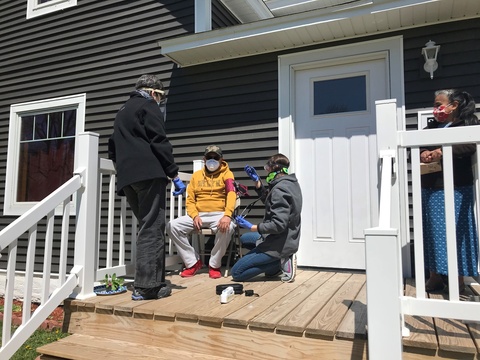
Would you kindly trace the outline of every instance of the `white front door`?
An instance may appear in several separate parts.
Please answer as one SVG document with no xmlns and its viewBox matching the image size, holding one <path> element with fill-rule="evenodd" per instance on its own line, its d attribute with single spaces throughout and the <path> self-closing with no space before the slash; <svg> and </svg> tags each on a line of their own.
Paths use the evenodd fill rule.
<svg viewBox="0 0 480 360">
<path fill-rule="evenodd" d="M 358 56 L 346 57 L 313 63 L 295 70 L 293 84 L 295 143 L 295 172 L 299 180 L 303 194 L 302 228 L 300 248 L 298 254 L 298 264 L 304 266 L 326 267 L 356 269 L 365 269 L 364 229 L 377 225 L 378 209 L 376 128 L 375 101 L 389 98 L 388 57 L 381 53 Z"/>
</svg>

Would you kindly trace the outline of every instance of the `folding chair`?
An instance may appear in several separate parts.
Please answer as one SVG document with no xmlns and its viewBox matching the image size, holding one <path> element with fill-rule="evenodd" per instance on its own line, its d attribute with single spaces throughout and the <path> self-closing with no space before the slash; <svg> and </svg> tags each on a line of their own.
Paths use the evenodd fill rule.
<svg viewBox="0 0 480 360">
<path fill-rule="evenodd" d="M 233 255 L 237 253 L 241 258 L 242 254 L 240 250 L 238 253 L 238 249 L 241 249 L 240 242 L 240 230 L 237 224 L 235 228 L 231 238 L 227 252 L 228 253 L 226 266 L 224 274 L 224 278 L 228 276 L 231 260 Z M 205 263 L 205 255 L 211 254 L 205 250 L 206 236 L 215 236 L 215 233 L 209 228 L 202 228 L 199 233 L 193 234 L 192 238 L 192 242 L 196 240 L 196 244 L 197 250 L 200 256 L 203 263 Z M 236 199 L 234 211 L 232 216 L 233 220 L 237 214 L 241 204 L 241 197 L 248 196 L 248 188 L 236 182 L 234 183 L 237 195 Z"/>
</svg>

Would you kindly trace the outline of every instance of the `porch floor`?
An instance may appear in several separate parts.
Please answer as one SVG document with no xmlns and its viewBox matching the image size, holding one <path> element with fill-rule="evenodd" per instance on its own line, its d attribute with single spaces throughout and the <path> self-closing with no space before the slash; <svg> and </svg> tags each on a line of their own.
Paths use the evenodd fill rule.
<svg viewBox="0 0 480 360">
<path fill-rule="evenodd" d="M 77 336 L 88 336 L 79 342 L 93 345 L 100 338 L 130 344 L 139 344 L 145 358 L 174 359 L 170 350 L 179 351 L 188 358 L 202 358 L 207 355 L 216 359 L 367 359 L 367 328 L 366 277 L 364 272 L 299 269 L 294 283 L 281 283 L 279 279 L 267 280 L 263 277 L 257 277 L 254 281 L 243 283 L 245 290 L 253 290 L 258 296 L 235 295 L 233 300 L 226 304 L 220 304 L 219 296 L 215 292 L 216 285 L 231 283 L 231 277 L 213 280 L 208 277 L 208 270 L 204 268 L 193 278 L 181 278 L 176 271 L 170 272 L 167 279 L 173 289 L 171 297 L 149 301 L 131 301 L 131 291 L 113 296 L 100 296 L 84 300 L 71 300 L 66 302 L 65 329 L 77 335 L 68 337 L 62 341 L 75 343 Z M 406 316 L 406 323 L 411 332 L 410 337 L 404 339 L 404 359 L 430 359 L 435 358 L 476 359 L 480 341 L 480 324 L 466 324 L 456 320 Z M 55 349 L 55 342 L 38 350 L 42 353 L 63 358 L 81 358 L 76 347 L 77 356 L 69 357 Z M 405 293 L 414 294 L 414 281 L 407 279 Z M 467 290 L 476 295 L 476 290 L 473 286 Z M 92 358 L 86 350 L 82 351 L 86 358 Z M 110 358 L 104 353 L 103 358 Z"/>
</svg>

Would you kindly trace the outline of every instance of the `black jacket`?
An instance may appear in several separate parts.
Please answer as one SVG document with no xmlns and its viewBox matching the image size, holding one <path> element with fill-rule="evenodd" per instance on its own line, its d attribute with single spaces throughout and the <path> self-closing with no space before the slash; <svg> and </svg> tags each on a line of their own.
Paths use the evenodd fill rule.
<svg viewBox="0 0 480 360">
<path fill-rule="evenodd" d="M 165 127 L 164 117 L 158 106 L 154 100 L 145 98 L 135 91 L 130 94 L 130 99 L 121 107 L 116 116 L 114 124 L 114 130 L 109 140 L 108 148 L 109 158 L 115 162 L 117 173 L 117 193 L 122 196 L 124 187 L 140 181 L 160 178 L 175 177 L 178 172 L 178 167 L 174 161 L 172 146 L 167 137 Z"/>
<path fill-rule="evenodd" d="M 476 144 L 459 144 L 452 146 L 453 165 L 454 183 L 454 187 L 463 186 L 468 186 L 473 185 L 472 156 L 476 150 Z M 443 178 L 443 171 L 426 174 L 421 176 L 421 182 L 422 188 L 428 188 L 443 189 L 444 185 Z M 444 130 L 448 131 L 449 128 L 461 126 L 466 126 L 465 121 L 457 120 Z M 420 153 L 426 150 L 432 151 L 440 147 L 438 146 L 433 146 L 429 147 L 424 147 L 420 148 Z M 438 127 L 438 123 L 435 121 L 431 121 L 426 128 L 433 128 Z M 443 168 L 443 159 L 442 161 L 442 170 Z"/>
<path fill-rule="evenodd" d="M 302 195 L 300 187 L 295 174 L 291 174 L 275 178 L 269 185 L 268 191 L 263 187 L 257 190 L 262 200 L 265 204 L 265 213 L 263 221 L 257 226 L 257 230 L 261 234 L 264 241 L 257 246 L 257 249 L 267 254 L 276 258 L 285 258 L 297 252 L 299 246 L 301 223 Z"/>
</svg>

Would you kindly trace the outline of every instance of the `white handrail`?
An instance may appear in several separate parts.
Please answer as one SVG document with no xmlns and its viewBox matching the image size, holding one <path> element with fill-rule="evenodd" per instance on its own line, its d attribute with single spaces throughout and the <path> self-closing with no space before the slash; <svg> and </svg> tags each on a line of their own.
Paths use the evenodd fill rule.
<svg viewBox="0 0 480 360">
<path fill-rule="evenodd" d="M 42 201 L 34 206 L 25 213 L 10 224 L 0 232 L 0 251 L 6 248 L 13 240 L 18 238 L 36 224 L 50 212 L 53 206 L 54 208 L 63 202 L 67 198 L 81 188 L 81 177 L 78 175 L 74 175 L 73 177 L 62 185 L 55 191 L 49 195 Z"/>
<path fill-rule="evenodd" d="M 370 359 L 402 359 L 401 337 L 409 334 L 403 326 L 403 318 L 406 314 L 476 321 L 480 321 L 480 303 L 459 301 L 453 172 L 453 155 L 452 146 L 457 144 L 474 143 L 480 151 L 480 126 L 452 128 L 446 131 L 440 129 L 407 131 L 395 127 L 403 121 L 397 121 L 398 111 L 394 100 L 377 101 L 377 134 L 381 164 L 381 170 L 379 227 L 365 230 L 367 281 L 367 301 L 369 309 L 374 309 L 368 312 L 368 343 Z M 420 161 L 420 148 L 424 146 L 441 146 L 443 150 L 443 161 L 446 233 L 447 237 L 447 258 L 449 273 L 449 300 L 426 299 L 425 293 L 424 260 L 422 217 Z M 390 191 L 399 185 L 396 180 L 406 178 L 406 174 L 399 174 L 395 180 L 388 159 L 390 153 L 393 165 L 399 153 L 410 151 L 412 185 L 411 190 L 412 198 L 416 284 L 416 297 L 403 296 L 403 279 L 400 269 L 402 261 L 402 252 L 397 225 L 405 226 L 401 218 L 396 218 L 395 207 L 399 203 L 408 204 L 408 184 L 405 180 L 402 191 Z M 478 201 L 480 191 L 480 183 L 477 170 L 475 175 L 475 189 Z M 407 171 L 406 162 L 397 168 Z M 478 169 L 479 163 L 478 156 L 474 164 Z M 384 279 L 385 273 L 389 275 L 388 279 Z"/>
</svg>

